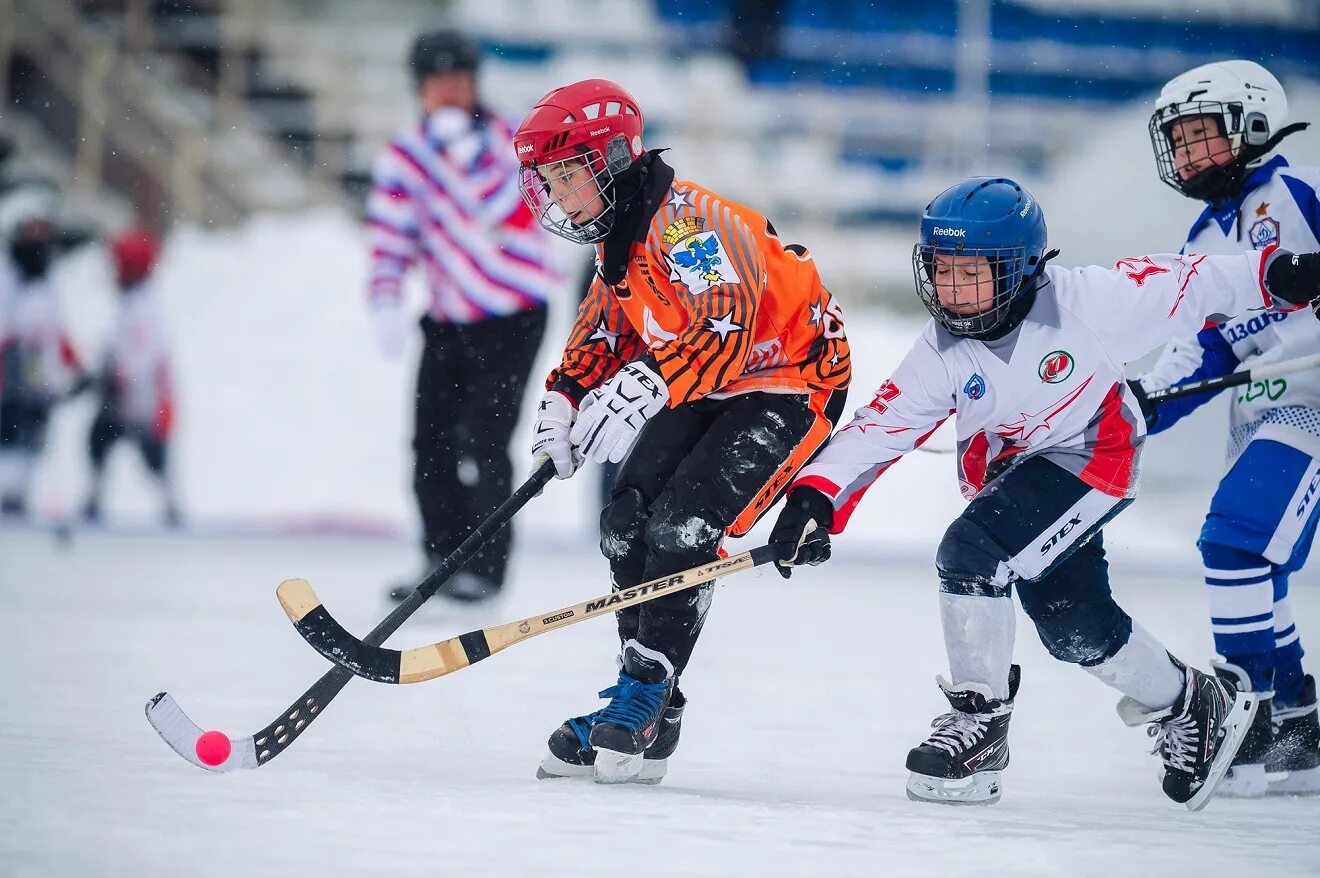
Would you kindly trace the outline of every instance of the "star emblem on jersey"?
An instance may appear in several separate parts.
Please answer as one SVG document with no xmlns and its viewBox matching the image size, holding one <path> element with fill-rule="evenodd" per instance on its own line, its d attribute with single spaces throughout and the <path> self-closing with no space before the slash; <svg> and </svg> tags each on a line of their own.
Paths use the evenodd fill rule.
<svg viewBox="0 0 1320 878">
<path fill-rule="evenodd" d="M 620 333 L 609 329 L 603 318 L 597 325 L 593 334 L 589 337 L 588 341 L 596 341 L 601 340 L 605 341 L 611 353 L 615 353 L 617 339 Z"/>
<path fill-rule="evenodd" d="M 671 190 L 671 196 L 667 201 L 667 205 L 676 210 L 686 207 L 688 208 L 692 207 L 689 194 L 686 190 L 680 190 L 675 188 Z"/>
<path fill-rule="evenodd" d="M 1068 352 L 1061 350 L 1056 350 L 1044 355 L 1038 367 L 1038 375 L 1043 383 L 1056 384 L 1066 381 L 1072 374 L 1075 363 L 1072 357 Z"/>
<path fill-rule="evenodd" d="M 810 306 L 810 314 L 809 323 L 813 325 L 817 325 L 821 322 L 822 316 L 822 308 L 818 300 Z"/>
<path fill-rule="evenodd" d="M 732 320 L 732 310 L 729 313 L 720 318 L 707 317 L 707 330 L 720 335 L 721 341 L 725 341 L 730 333 L 744 330 L 744 327 Z"/>
<path fill-rule="evenodd" d="M 1263 202 L 1256 208 L 1255 213 L 1256 218 L 1268 216 L 1269 207 L 1269 203 L 1261 201 Z"/>
<path fill-rule="evenodd" d="M 1020 419 L 1013 421 L 999 424 L 994 429 L 997 435 L 1004 439 L 1021 444 L 1027 444 L 1034 433 L 1040 430 L 1048 431 L 1052 428 L 1051 420 L 1062 412 L 1078 398 L 1087 387 L 1094 376 L 1090 376 L 1077 388 L 1062 399 L 1035 413 L 1020 412 Z"/>
</svg>

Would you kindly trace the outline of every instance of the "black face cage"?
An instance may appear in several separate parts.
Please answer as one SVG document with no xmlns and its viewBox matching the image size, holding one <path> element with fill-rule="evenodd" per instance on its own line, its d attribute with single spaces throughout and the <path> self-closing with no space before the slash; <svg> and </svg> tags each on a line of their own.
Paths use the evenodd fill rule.
<svg viewBox="0 0 1320 878">
<path fill-rule="evenodd" d="M 605 239 L 615 220 L 618 195 L 615 178 L 633 162 L 624 136 L 616 136 L 607 143 L 605 154 L 595 149 L 585 151 L 576 156 L 558 161 L 524 166 L 521 170 L 519 187 L 524 200 L 544 229 L 558 236 L 579 244 L 594 243 Z M 550 181 L 564 175 L 570 175 L 573 169 L 584 164 L 590 170 L 590 176 L 556 201 L 551 195 Z M 598 217 L 582 222 L 574 221 L 561 204 L 573 211 L 587 207 L 599 194 L 603 208 Z"/>
<path fill-rule="evenodd" d="M 914 277 L 918 296 L 932 317 L 953 335 L 977 339 L 993 334 L 1008 318 L 1012 304 L 1024 289 L 1023 280 L 1029 266 L 1026 247 L 993 248 L 935 247 L 918 243 L 914 248 L 912 257 Z M 989 262 L 994 284 L 993 302 L 989 308 L 975 313 L 961 314 L 946 307 L 940 298 L 939 289 L 947 287 L 953 288 L 949 303 L 974 305 L 978 300 L 978 289 L 964 277 L 960 263 L 947 275 L 948 285 L 942 277 L 938 288 L 935 281 L 936 254 L 957 257 L 985 257 Z"/>
<path fill-rule="evenodd" d="M 1186 101 L 1163 108 L 1152 115 L 1148 127 L 1160 180 L 1188 197 L 1210 201 L 1233 196 L 1239 188 L 1247 160 L 1244 144 L 1262 145 L 1270 138 L 1268 121 L 1263 113 L 1255 112 L 1244 115 L 1242 104 L 1213 101 Z M 1218 121 L 1218 136 L 1226 137 L 1233 153 L 1232 161 L 1205 169 L 1185 181 L 1178 172 L 1177 152 L 1172 139 L 1172 129 L 1175 122 L 1200 116 L 1210 117 Z M 1208 133 L 1202 139 L 1184 142 L 1184 148 L 1207 142 L 1216 133 Z"/>
</svg>

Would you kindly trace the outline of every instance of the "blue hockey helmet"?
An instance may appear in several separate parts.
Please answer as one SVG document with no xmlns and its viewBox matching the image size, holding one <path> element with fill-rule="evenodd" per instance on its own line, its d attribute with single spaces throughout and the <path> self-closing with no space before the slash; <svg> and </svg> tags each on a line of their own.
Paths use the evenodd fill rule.
<svg viewBox="0 0 1320 878">
<path fill-rule="evenodd" d="M 1017 183 L 1004 177 L 972 177 L 942 192 L 932 200 L 923 213 L 919 241 L 913 253 L 914 276 L 919 297 L 932 316 L 952 334 L 962 337 L 988 339 L 1002 337 L 1019 323 L 1030 308 L 1045 262 L 1055 254 L 1046 252 L 1047 231 L 1043 212 L 1033 196 Z M 973 313 L 958 313 L 942 304 L 935 281 L 936 255 L 986 258 L 994 278 L 994 296 L 991 305 Z"/>
</svg>

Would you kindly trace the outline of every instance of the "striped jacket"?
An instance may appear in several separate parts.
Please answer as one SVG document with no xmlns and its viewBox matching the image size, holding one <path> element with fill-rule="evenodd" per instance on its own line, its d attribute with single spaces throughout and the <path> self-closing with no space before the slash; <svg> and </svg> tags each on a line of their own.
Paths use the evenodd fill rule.
<svg viewBox="0 0 1320 878">
<path fill-rule="evenodd" d="M 659 205 L 633 244 L 623 282 L 611 288 L 598 273 L 579 311 L 560 364 L 550 375 L 546 385 L 578 399 L 610 378 L 627 363 L 647 355 L 668 385 L 671 406 L 706 397 L 720 398 L 753 391 L 799 393 L 846 388 L 851 374 L 849 348 L 839 305 L 822 283 L 811 255 L 800 245 L 782 243 L 767 218 L 690 182 L 673 180 Z M 598 264 L 605 245 L 597 245 Z"/>
<path fill-rule="evenodd" d="M 455 110 L 443 110 L 400 132 L 382 151 L 375 164 L 367 214 L 371 254 L 369 296 L 399 299 L 402 277 L 414 262 L 421 262 L 431 295 L 430 316 L 438 322 L 470 323 L 542 306 L 558 283 L 547 239 L 519 195 L 517 162 L 513 157 L 512 128 L 501 118 L 480 111 L 468 130 L 452 132 Z"/>
</svg>

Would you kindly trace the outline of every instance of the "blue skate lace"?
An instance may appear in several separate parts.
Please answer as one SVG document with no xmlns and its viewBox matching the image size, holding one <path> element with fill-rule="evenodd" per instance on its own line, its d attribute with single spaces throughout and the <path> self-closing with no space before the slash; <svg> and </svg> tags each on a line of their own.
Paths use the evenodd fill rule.
<svg viewBox="0 0 1320 878">
<path fill-rule="evenodd" d="M 634 731 L 639 729 L 658 714 L 662 706 L 669 687 L 668 681 L 657 683 L 643 683 L 620 672 L 617 684 L 600 692 L 598 696 L 611 699 L 610 703 L 595 714 L 595 722 L 611 722 Z"/>
<path fill-rule="evenodd" d="M 580 751 L 586 751 L 591 749 L 589 738 L 591 729 L 599 719 L 602 711 L 598 710 L 582 717 L 570 718 L 567 723 L 577 737 Z"/>
</svg>

